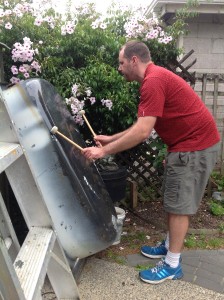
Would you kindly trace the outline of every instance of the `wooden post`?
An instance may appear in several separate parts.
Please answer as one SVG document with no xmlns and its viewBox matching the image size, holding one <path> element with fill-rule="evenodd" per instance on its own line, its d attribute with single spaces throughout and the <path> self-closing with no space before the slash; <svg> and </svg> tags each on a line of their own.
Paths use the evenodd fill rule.
<svg viewBox="0 0 224 300">
<path fill-rule="evenodd" d="M 0 45 L 0 82 L 4 82 L 4 72 L 3 57 L 3 48 L 1 44 Z"/>
<path fill-rule="evenodd" d="M 207 194 L 208 198 L 211 198 L 212 192 L 212 180 L 210 176 L 208 181 L 207 188 Z"/>
<path fill-rule="evenodd" d="M 223 177 L 224 173 L 224 144 L 223 146 L 224 142 L 223 144 L 224 138 L 224 118 L 223 120 L 223 127 L 221 141 L 222 141 L 221 146 L 221 174 Z"/>
<path fill-rule="evenodd" d="M 202 99 L 205 104 L 206 96 L 206 90 L 207 78 L 207 74 L 203 74 L 202 83 Z"/>
<path fill-rule="evenodd" d="M 6 48 L 10 50 L 10 48 L 6 45 L 0 42 L 0 83 L 4 83 L 5 82 L 4 75 L 4 69 L 3 54 L 3 48 Z"/>
<path fill-rule="evenodd" d="M 214 93 L 213 108 L 213 115 L 215 120 L 217 120 L 217 109 L 218 93 L 219 77 L 219 75 L 216 75 L 214 79 Z"/>
<path fill-rule="evenodd" d="M 137 207 L 137 200 L 138 196 L 137 187 L 137 183 L 134 181 L 129 181 L 130 185 L 130 192 L 131 208 L 133 209 Z"/>
</svg>

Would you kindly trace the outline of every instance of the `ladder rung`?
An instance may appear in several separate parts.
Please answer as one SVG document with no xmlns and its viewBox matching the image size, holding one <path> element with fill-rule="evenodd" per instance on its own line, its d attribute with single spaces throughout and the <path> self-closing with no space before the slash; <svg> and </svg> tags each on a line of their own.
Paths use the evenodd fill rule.
<svg viewBox="0 0 224 300">
<path fill-rule="evenodd" d="M 35 296 L 43 282 L 45 277 L 47 268 L 56 237 L 52 229 L 40 227 L 32 227 L 29 232 L 16 259 L 14 263 L 14 267 L 23 290 L 24 291 L 25 299 L 30 300 L 35 299 Z"/>
<path fill-rule="evenodd" d="M 8 143 L 0 142 L 0 173 L 2 172 L 15 161 L 23 154 L 23 151 L 20 145 L 18 144 L 12 143 Z"/>
</svg>

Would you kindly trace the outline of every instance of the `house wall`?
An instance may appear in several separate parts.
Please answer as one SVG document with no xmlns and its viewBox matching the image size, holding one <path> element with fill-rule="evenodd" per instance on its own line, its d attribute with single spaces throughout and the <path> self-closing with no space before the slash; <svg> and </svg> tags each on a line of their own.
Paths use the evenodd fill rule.
<svg viewBox="0 0 224 300">
<path fill-rule="evenodd" d="M 197 61 L 195 65 L 190 68 L 191 72 L 195 71 L 199 73 L 213 73 L 224 74 L 224 14 L 217 15 L 211 14 L 202 14 L 198 16 L 187 21 L 189 25 L 188 28 L 189 32 L 188 35 L 182 37 L 179 42 L 179 46 L 183 46 L 185 55 L 193 48 L 194 52 L 191 56 L 191 61 L 196 57 Z"/>
</svg>

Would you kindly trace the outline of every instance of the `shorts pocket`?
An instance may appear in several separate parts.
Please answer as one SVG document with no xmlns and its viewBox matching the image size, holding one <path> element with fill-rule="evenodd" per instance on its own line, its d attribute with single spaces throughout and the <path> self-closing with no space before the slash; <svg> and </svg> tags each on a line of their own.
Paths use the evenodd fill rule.
<svg viewBox="0 0 224 300">
<path fill-rule="evenodd" d="M 185 174 L 186 170 L 188 167 L 190 160 L 190 152 L 172 152 L 174 153 L 169 153 L 167 157 L 166 171 L 166 175 L 171 176 L 180 176 Z"/>
<path fill-rule="evenodd" d="M 182 164 L 183 165 L 187 165 L 189 161 L 190 157 L 190 152 L 179 152 L 179 157 L 180 161 Z"/>
</svg>

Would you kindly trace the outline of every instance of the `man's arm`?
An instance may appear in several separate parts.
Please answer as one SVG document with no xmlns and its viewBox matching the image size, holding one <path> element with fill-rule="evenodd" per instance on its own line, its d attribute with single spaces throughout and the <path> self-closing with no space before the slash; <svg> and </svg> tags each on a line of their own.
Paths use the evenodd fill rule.
<svg viewBox="0 0 224 300">
<path fill-rule="evenodd" d="M 89 159 L 98 159 L 110 154 L 114 154 L 126 150 L 135 146 L 142 142 L 147 138 L 148 138 L 151 133 L 151 132 L 154 127 L 156 121 L 156 117 L 140 117 L 134 125 L 127 130 L 117 139 L 100 148 L 94 147 L 84 148 L 83 150 L 83 154 Z"/>
<path fill-rule="evenodd" d="M 104 146 L 114 141 L 115 141 L 124 135 L 130 130 L 131 130 L 132 127 L 129 128 L 123 131 L 116 134 L 110 136 L 106 135 L 96 135 L 94 138 L 95 141 L 100 143 L 100 144 Z"/>
</svg>

